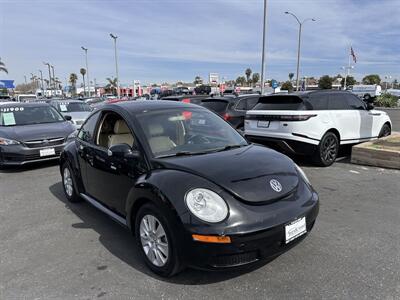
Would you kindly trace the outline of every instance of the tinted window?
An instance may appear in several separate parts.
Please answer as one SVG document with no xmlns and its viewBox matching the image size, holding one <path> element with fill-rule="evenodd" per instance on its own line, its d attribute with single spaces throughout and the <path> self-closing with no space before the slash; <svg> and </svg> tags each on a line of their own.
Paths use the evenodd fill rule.
<svg viewBox="0 0 400 300">
<path fill-rule="evenodd" d="M 350 109 L 347 102 L 346 98 L 344 94 L 330 94 L 329 97 L 329 109 L 334 110 L 346 110 Z"/>
<path fill-rule="evenodd" d="M 222 113 L 225 112 L 229 102 L 220 100 L 210 101 L 206 100 L 208 101 L 202 101 L 202 106 L 208 108 L 208 109 L 218 113 Z"/>
<path fill-rule="evenodd" d="M 260 98 L 261 97 L 251 97 L 253 98 L 248 98 L 247 101 L 247 110 L 250 110 L 254 108 L 254 107 L 258 102 Z"/>
<path fill-rule="evenodd" d="M 60 112 L 72 112 L 91 111 L 91 110 L 90 106 L 86 103 L 82 102 L 60 102 L 56 105 L 59 107 L 57 107 Z"/>
<path fill-rule="evenodd" d="M 87 120 L 82 126 L 78 134 L 78 138 L 79 138 L 84 141 L 89 142 L 93 142 L 94 134 L 95 129 L 99 115 L 99 112 L 97 112 L 89 118 Z"/>
<path fill-rule="evenodd" d="M 328 94 L 311 94 L 309 97 L 309 101 L 314 111 L 315 110 L 327 110 L 328 108 Z"/>
<path fill-rule="evenodd" d="M 365 108 L 364 102 L 357 97 L 352 95 L 346 95 L 345 97 L 347 100 L 348 105 L 353 109 L 364 110 Z"/>
<path fill-rule="evenodd" d="M 256 110 L 306 110 L 306 106 L 305 106 L 303 101 L 300 97 L 294 96 L 269 96 L 265 97 L 260 97 L 259 101 L 258 102 L 253 109 Z"/>
<path fill-rule="evenodd" d="M 244 99 L 240 100 L 236 106 L 236 109 L 239 110 L 246 110 L 247 106 L 247 99 Z"/>
</svg>

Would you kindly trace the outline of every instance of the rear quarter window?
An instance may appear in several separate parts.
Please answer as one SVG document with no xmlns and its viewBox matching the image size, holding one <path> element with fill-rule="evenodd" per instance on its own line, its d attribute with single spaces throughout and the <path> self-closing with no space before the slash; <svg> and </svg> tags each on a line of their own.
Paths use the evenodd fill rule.
<svg viewBox="0 0 400 300">
<path fill-rule="evenodd" d="M 228 104 L 228 102 L 226 101 L 217 100 L 215 101 L 202 101 L 201 106 L 218 113 L 221 113 L 226 111 Z"/>
<path fill-rule="evenodd" d="M 309 97 L 308 101 L 309 101 L 311 105 L 313 110 L 327 110 L 329 109 L 328 102 L 329 98 L 328 94 L 311 94 Z"/>
<path fill-rule="evenodd" d="M 258 102 L 259 103 L 254 106 L 253 110 L 307 110 L 307 108 L 303 101 L 300 97 L 287 95 L 289 96 L 271 96 L 261 97 Z"/>
</svg>

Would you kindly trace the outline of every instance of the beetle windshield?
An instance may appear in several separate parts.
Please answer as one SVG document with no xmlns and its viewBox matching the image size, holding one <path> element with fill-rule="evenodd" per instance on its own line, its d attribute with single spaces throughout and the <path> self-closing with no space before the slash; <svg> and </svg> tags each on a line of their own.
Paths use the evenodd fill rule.
<svg viewBox="0 0 400 300">
<path fill-rule="evenodd" d="M 226 150 L 247 145 L 246 140 L 226 122 L 210 111 L 203 109 L 188 107 L 162 110 L 146 111 L 137 116 L 137 118 L 143 130 L 150 148 L 154 156 L 159 157 L 186 155 L 193 155 Z"/>
</svg>

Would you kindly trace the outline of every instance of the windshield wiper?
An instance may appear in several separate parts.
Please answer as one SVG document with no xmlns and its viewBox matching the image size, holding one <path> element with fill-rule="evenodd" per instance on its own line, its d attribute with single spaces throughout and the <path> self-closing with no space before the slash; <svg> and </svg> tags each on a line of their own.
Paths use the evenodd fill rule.
<svg viewBox="0 0 400 300">
<path fill-rule="evenodd" d="M 241 144 L 233 144 L 231 145 L 227 145 L 222 148 L 217 149 L 216 152 L 224 151 L 233 149 L 238 148 L 245 146 L 247 145 Z"/>
<path fill-rule="evenodd" d="M 204 151 L 196 152 L 184 151 L 180 151 L 175 153 L 170 154 L 162 155 L 155 157 L 158 158 L 172 157 L 177 156 L 185 156 L 198 155 L 207 153 L 209 152 Z"/>
</svg>

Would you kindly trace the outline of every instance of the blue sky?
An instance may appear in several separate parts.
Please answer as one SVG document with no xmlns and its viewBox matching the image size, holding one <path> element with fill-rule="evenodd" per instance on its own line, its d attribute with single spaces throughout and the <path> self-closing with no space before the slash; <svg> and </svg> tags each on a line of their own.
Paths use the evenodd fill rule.
<svg viewBox="0 0 400 300">
<path fill-rule="evenodd" d="M 242 74 L 248 66 L 255 72 L 260 72 L 263 0 L 107 0 L 0 0 L 0 57 L 9 69 L 9 76 L 1 72 L 0 79 L 15 79 L 17 83 L 41 69 L 47 74 L 43 61 L 48 61 L 55 66 L 56 75 L 63 81 L 73 72 L 79 74 L 79 69 L 84 66 L 84 54 L 80 46 L 89 47 L 89 68 L 91 80 L 95 79 L 100 83 L 115 75 L 113 44 L 109 32 L 118 35 L 120 81 L 125 84 L 137 79 L 144 83 L 186 81 L 192 81 L 197 74 L 206 79 L 209 72 L 216 72 L 227 79 L 233 79 Z M 349 44 L 353 44 L 358 60 L 353 73 L 359 80 L 364 74 L 374 73 L 400 78 L 400 17 L 400 1 L 393 0 L 381 1 L 345 0 L 268 0 L 268 15 L 266 77 L 285 81 L 289 72 L 295 73 L 298 25 L 292 17 L 284 14 L 287 10 L 296 14 L 300 19 L 315 17 L 318 21 L 305 23 L 302 39 L 301 75 L 308 76 L 334 75 L 341 72 L 340 67 L 347 64 Z"/>
</svg>

